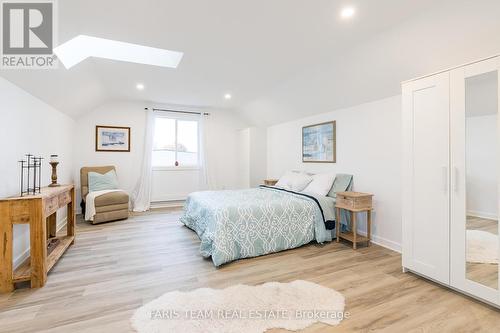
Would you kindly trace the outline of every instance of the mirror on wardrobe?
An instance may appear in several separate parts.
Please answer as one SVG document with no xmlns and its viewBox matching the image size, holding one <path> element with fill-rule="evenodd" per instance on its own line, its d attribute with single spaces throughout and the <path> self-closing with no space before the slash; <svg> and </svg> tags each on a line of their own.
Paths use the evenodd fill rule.
<svg viewBox="0 0 500 333">
<path fill-rule="evenodd" d="M 498 259 L 499 247 L 498 224 L 498 172 L 499 168 L 498 153 L 498 74 L 497 71 L 466 78 L 466 211 L 466 278 L 491 288 L 498 289 Z"/>
</svg>

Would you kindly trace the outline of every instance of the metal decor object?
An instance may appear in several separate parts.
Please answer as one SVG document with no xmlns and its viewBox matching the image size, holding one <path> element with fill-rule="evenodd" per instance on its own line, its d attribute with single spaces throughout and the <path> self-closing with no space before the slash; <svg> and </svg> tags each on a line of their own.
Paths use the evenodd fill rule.
<svg viewBox="0 0 500 333">
<path fill-rule="evenodd" d="M 29 195 L 35 195 L 41 193 L 41 168 L 43 157 L 36 157 L 31 154 L 26 154 L 24 159 L 19 161 L 20 165 L 21 174 L 20 181 L 20 196 Z"/>
</svg>

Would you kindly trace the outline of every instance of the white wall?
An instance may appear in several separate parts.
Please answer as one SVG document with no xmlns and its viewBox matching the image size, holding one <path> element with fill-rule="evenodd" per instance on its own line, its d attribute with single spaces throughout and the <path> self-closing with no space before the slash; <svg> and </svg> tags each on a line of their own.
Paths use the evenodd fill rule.
<svg viewBox="0 0 500 333">
<path fill-rule="evenodd" d="M 490 116 L 469 117 L 466 121 L 466 153 L 467 175 L 467 213 L 474 216 L 497 219 L 498 215 L 498 162 L 497 158 L 498 146 L 498 120 L 497 115 L 488 115 Z"/>
<path fill-rule="evenodd" d="M 200 171 L 196 169 L 180 168 L 176 170 L 166 169 L 154 169 L 152 173 L 152 178 L 151 201 L 157 203 L 169 201 L 178 201 L 185 200 L 188 194 L 200 190 L 200 182 L 201 178 Z"/>
<path fill-rule="evenodd" d="M 144 109 L 145 103 L 117 102 L 105 104 L 94 110 L 78 118 L 75 135 L 77 151 L 75 155 L 75 166 L 74 170 L 79 189 L 79 171 L 82 166 L 115 165 L 121 187 L 130 193 L 134 188 L 139 178 L 143 154 L 146 117 Z M 205 110 L 211 114 L 205 120 L 207 160 L 211 181 L 216 189 L 233 189 L 246 187 L 238 157 L 240 148 L 239 130 L 247 126 L 233 111 Z M 184 199 L 191 191 L 196 190 L 198 175 L 197 171 L 182 170 L 184 171 L 154 171 L 153 176 L 153 200 L 158 201 Z M 96 125 L 126 126 L 131 127 L 131 151 L 118 153 L 110 152 L 95 152 L 95 129 Z M 78 201 L 81 196 L 78 192 Z M 163 107 L 168 108 L 168 106 L 157 105 Z"/>
<path fill-rule="evenodd" d="M 242 119 L 240 115 L 233 111 L 228 111 L 210 110 L 210 115 L 205 122 L 207 137 L 206 147 L 209 172 L 215 189 L 231 189 L 246 188 L 248 184 L 244 176 L 245 170 L 242 170 L 241 164 L 239 160 L 240 151 L 247 148 L 241 146 L 240 131 L 248 127 L 248 124 Z"/>
<path fill-rule="evenodd" d="M 263 180 L 267 178 L 267 128 L 263 127 L 249 127 L 240 131 L 240 145 L 239 159 L 242 172 L 241 177 L 242 175 L 244 181 L 243 188 L 256 187 L 263 184 Z"/>
<path fill-rule="evenodd" d="M 267 176 L 271 178 L 279 178 L 286 170 L 299 169 L 318 173 L 325 172 L 348 173 L 354 175 L 354 190 L 374 193 L 374 210 L 372 230 L 374 241 L 396 250 L 400 250 L 401 238 L 401 202 L 400 198 L 401 168 L 401 96 L 393 97 L 354 107 L 330 112 L 272 126 L 268 128 Z M 303 126 L 324 122 L 336 119 L 337 131 L 337 163 L 333 164 L 313 163 L 302 163 L 301 148 L 301 134 Z M 361 231 L 366 230 L 364 217 L 361 221 Z"/>
<path fill-rule="evenodd" d="M 91 166 L 112 165 L 116 166 L 118 179 L 121 187 L 129 192 L 133 190 L 139 176 L 142 158 L 144 135 L 146 116 L 143 104 L 135 103 L 112 103 L 105 104 L 92 111 L 76 119 L 74 164 L 74 176 L 77 187 L 77 202 L 81 202 L 80 189 L 80 168 L 84 166 Z M 95 125 L 125 126 L 131 127 L 131 152 L 95 152 Z"/>
<path fill-rule="evenodd" d="M 256 187 L 261 184 L 263 184 L 263 180 L 266 179 L 267 173 L 267 129 L 260 127 L 251 127 L 249 130 L 250 139 L 249 144 L 249 183 L 251 187 Z"/>
<path fill-rule="evenodd" d="M 250 166 L 250 154 L 251 134 L 250 128 L 246 128 L 239 131 L 239 145 L 241 148 L 239 151 L 238 156 L 239 164 L 241 172 L 242 182 L 242 188 L 250 188 L 250 177 L 251 173 Z"/>
<path fill-rule="evenodd" d="M 2 145 L 0 152 L 0 197 L 19 195 L 20 185 L 20 175 L 18 161 L 23 158 L 25 154 L 31 153 L 45 158 L 42 168 L 42 187 L 50 183 L 51 170 L 48 161 L 51 154 L 57 154 L 61 157 L 58 169 L 58 183 L 72 183 L 72 165 L 73 139 L 75 122 L 69 117 L 36 98 L 2 78 L 0 78 L 0 98 L 1 102 L 0 121 L 0 141 Z M 14 230 L 14 264 L 18 266 L 29 254 L 29 228 L 25 225 L 15 225 Z M 60 227 L 66 221 L 66 209 L 58 211 L 58 223 Z"/>
</svg>

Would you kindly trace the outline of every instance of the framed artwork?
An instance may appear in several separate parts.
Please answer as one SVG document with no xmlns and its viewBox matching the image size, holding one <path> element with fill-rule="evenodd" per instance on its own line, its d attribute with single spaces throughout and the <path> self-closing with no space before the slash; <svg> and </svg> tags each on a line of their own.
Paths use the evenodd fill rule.
<svg viewBox="0 0 500 333">
<path fill-rule="evenodd" d="M 302 130 L 302 161 L 306 163 L 336 163 L 336 121 L 327 122 L 303 127 Z"/>
<path fill-rule="evenodd" d="M 105 152 L 130 152 L 130 134 L 131 130 L 130 127 L 104 126 L 98 125 L 96 127 L 96 139 L 95 143 L 96 147 L 96 151 Z"/>
</svg>

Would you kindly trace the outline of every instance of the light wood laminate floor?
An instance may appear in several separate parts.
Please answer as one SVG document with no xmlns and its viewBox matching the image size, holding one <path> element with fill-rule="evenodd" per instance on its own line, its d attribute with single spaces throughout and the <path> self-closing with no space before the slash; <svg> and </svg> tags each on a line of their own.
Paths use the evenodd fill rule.
<svg viewBox="0 0 500 333">
<path fill-rule="evenodd" d="M 303 332 L 317 332 L 495 332 L 500 326 L 500 312 L 481 303 L 412 275 L 401 273 L 401 259 L 400 254 L 375 245 L 355 251 L 347 244 L 333 242 L 325 245 L 312 244 L 296 249 L 253 259 L 241 260 L 216 269 L 210 261 L 201 258 L 198 252 L 199 241 L 196 235 L 178 222 L 179 213 L 162 211 L 136 216 L 124 221 L 94 226 L 78 221 L 76 242 L 49 274 L 47 285 L 39 290 L 20 289 L 10 294 L 0 296 L 0 332 L 131 332 L 129 320 L 134 310 L 144 303 L 172 290 L 189 290 L 200 287 L 224 288 L 239 283 L 255 285 L 270 281 L 288 282 L 298 279 L 308 280 L 337 290 L 346 297 L 346 309 L 351 316 L 335 328 L 318 323 Z"/>
</svg>

